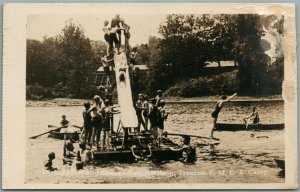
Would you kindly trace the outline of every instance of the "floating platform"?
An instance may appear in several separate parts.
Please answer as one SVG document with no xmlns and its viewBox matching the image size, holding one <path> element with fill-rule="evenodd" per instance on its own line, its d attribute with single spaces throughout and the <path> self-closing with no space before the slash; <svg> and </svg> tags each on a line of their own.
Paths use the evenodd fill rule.
<svg viewBox="0 0 300 192">
<path fill-rule="evenodd" d="M 143 158 L 159 160 L 177 160 L 183 157 L 183 153 L 185 148 L 173 142 L 167 138 L 163 138 L 163 144 L 159 147 L 157 146 L 149 148 L 149 142 L 153 142 L 153 138 L 147 135 L 143 136 L 138 136 L 140 141 L 138 143 L 136 138 L 129 135 L 128 140 L 126 143 L 127 147 L 123 148 L 119 145 L 120 143 L 120 138 L 113 141 L 113 146 L 117 144 L 118 148 L 111 149 L 107 150 L 97 150 L 93 151 L 93 155 L 94 161 L 109 162 L 113 161 L 122 162 L 132 162 L 136 159 L 135 155 Z"/>
<path fill-rule="evenodd" d="M 280 130 L 284 129 L 285 125 L 284 123 L 279 123 L 281 124 L 249 124 L 247 128 L 247 130 Z M 239 124 L 221 123 L 217 123 L 216 128 L 217 131 L 239 131 L 246 130 L 246 125 L 244 124 Z"/>
<path fill-rule="evenodd" d="M 135 160 L 135 158 L 131 150 L 132 149 L 120 149 L 116 150 L 109 150 L 103 151 L 97 150 L 93 152 L 94 161 L 108 162 L 112 161 L 123 162 L 131 162 Z M 183 157 L 183 149 L 178 148 L 178 150 L 175 150 L 168 147 L 157 147 L 153 149 L 151 149 L 152 153 L 150 157 L 150 151 L 147 149 L 134 149 L 134 153 L 138 155 L 142 153 L 146 155 L 144 156 L 149 156 L 148 158 L 159 160 L 178 160 L 178 159 Z"/>
</svg>

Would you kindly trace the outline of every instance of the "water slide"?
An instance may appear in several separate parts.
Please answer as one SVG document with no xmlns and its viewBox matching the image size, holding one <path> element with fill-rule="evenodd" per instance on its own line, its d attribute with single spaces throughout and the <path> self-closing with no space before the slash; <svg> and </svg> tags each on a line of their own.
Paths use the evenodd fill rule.
<svg viewBox="0 0 300 192">
<path fill-rule="evenodd" d="M 131 87 L 130 83 L 129 72 L 126 55 L 125 56 L 125 52 L 121 52 L 120 54 L 114 54 L 115 71 L 118 99 L 119 104 L 120 108 L 120 119 L 123 126 L 123 127 L 127 128 L 136 127 L 138 126 L 138 122 L 135 109 L 133 104 L 132 97 Z"/>
</svg>

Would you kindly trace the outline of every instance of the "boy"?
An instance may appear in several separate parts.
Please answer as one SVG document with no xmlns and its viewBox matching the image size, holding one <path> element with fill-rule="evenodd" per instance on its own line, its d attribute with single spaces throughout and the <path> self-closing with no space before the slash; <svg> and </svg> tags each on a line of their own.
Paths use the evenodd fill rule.
<svg viewBox="0 0 300 192">
<path fill-rule="evenodd" d="M 116 14 L 114 18 L 112 19 L 111 24 L 111 28 L 115 28 L 118 35 L 118 39 L 120 44 L 121 44 L 121 30 L 123 29 L 124 21 L 122 18 L 121 19 L 119 14 Z"/>
<path fill-rule="evenodd" d="M 129 65 L 135 65 L 136 64 L 135 59 L 137 55 L 137 47 L 133 47 L 135 48 L 132 48 L 132 51 L 129 55 Z"/>
<path fill-rule="evenodd" d="M 149 105 L 149 112 L 148 116 L 150 123 L 150 130 L 152 131 L 154 138 L 154 145 L 157 145 L 158 143 L 158 134 L 157 130 L 158 126 L 158 109 L 156 105 L 155 106 L 156 102 L 156 99 L 152 99 L 150 104 Z"/>
<path fill-rule="evenodd" d="M 104 22 L 104 26 L 102 30 L 103 30 L 104 34 L 104 38 L 107 45 L 107 56 L 110 56 L 112 53 L 109 51 L 113 49 L 110 47 L 110 29 L 112 29 L 108 27 L 109 22 L 107 20 L 105 21 Z"/>
<path fill-rule="evenodd" d="M 164 105 L 165 107 L 165 102 L 164 100 L 160 100 L 159 106 L 158 109 L 158 131 L 159 147 L 162 143 L 162 138 L 164 127 L 164 122 L 167 118 L 168 115 L 165 112 Z"/>
<path fill-rule="evenodd" d="M 130 31 L 130 26 L 125 23 L 124 22 L 123 28 L 124 26 L 124 30 L 125 44 L 125 51 L 127 56 L 128 56 L 130 48 L 129 47 L 129 42 L 130 34 L 129 29 Z"/>
<path fill-rule="evenodd" d="M 142 113 L 143 113 L 143 116 L 145 120 L 145 130 L 148 131 L 149 131 L 148 128 L 149 117 L 148 119 L 149 108 L 148 97 L 145 93 L 145 95 L 143 95 L 144 99 L 143 106 L 144 109 Z"/>
<path fill-rule="evenodd" d="M 116 17 L 112 19 L 111 24 L 110 42 L 110 46 L 113 47 L 113 44 L 114 42 L 117 49 L 119 55 L 120 53 L 120 51 L 119 51 L 121 44 L 121 30 L 123 29 L 123 25 L 124 21 L 122 20 L 118 14 L 115 16 Z"/>
<path fill-rule="evenodd" d="M 99 111 L 95 105 L 92 109 L 92 118 L 93 130 L 92 137 L 91 146 L 96 146 L 96 148 L 99 148 L 100 136 L 101 136 L 102 126 L 102 117 L 100 113 L 99 114 L 100 109 Z M 95 142 L 96 140 L 96 144 Z"/>
<path fill-rule="evenodd" d="M 66 115 L 62 115 L 62 121 L 60 123 L 62 127 L 67 127 L 69 125 L 69 121 L 66 119 Z"/>
<path fill-rule="evenodd" d="M 86 145 L 85 142 L 80 142 L 79 145 L 79 149 L 77 153 L 77 161 L 82 162 L 85 164 L 87 164 L 91 162 L 93 158 L 92 155 L 91 151 L 86 149 Z"/>
<path fill-rule="evenodd" d="M 162 101 L 162 94 L 163 94 L 162 90 L 158 90 L 157 92 L 157 96 L 155 97 L 156 101 L 155 105 L 158 106 L 160 102 L 161 99 Z"/>
<path fill-rule="evenodd" d="M 111 85 L 111 79 L 110 81 L 111 77 L 110 64 L 111 61 L 113 61 L 113 59 L 109 60 L 107 55 L 102 57 L 101 56 L 101 60 L 103 67 L 103 68 L 106 78 L 106 87 L 110 87 Z"/>
<path fill-rule="evenodd" d="M 76 142 L 72 139 L 74 138 L 69 137 L 71 138 L 66 142 L 65 141 L 64 148 L 64 157 L 69 158 L 75 157 L 76 155 L 76 153 L 74 151 L 74 145 L 72 144 Z"/>
<path fill-rule="evenodd" d="M 83 132 L 85 133 L 84 136 L 84 142 L 90 143 L 91 142 L 92 130 L 92 119 L 91 115 L 89 111 L 90 107 L 90 103 L 89 102 L 85 102 L 84 104 L 84 108 L 85 108 L 83 112 L 82 112 L 84 124 L 83 122 Z"/>
<path fill-rule="evenodd" d="M 55 154 L 56 153 L 52 152 L 48 154 L 48 159 L 49 160 L 45 161 L 44 165 L 46 168 L 46 170 L 53 171 L 58 169 L 52 167 L 53 163 L 52 162 L 55 158 Z"/>
<path fill-rule="evenodd" d="M 218 120 L 218 115 L 222 108 L 224 103 L 225 103 L 229 101 L 235 96 L 238 94 L 236 93 L 232 94 L 234 95 L 228 97 L 228 99 L 226 95 L 224 95 L 220 98 L 222 99 L 218 101 L 216 106 L 215 107 L 214 111 L 211 114 L 211 115 L 213 119 L 213 127 L 211 131 L 211 138 L 213 139 L 220 140 L 217 138 L 213 137 L 213 132 L 216 128 L 217 118 Z"/>
<path fill-rule="evenodd" d="M 260 120 L 259 118 L 259 114 L 256 107 L 254 106 L 252 109 L 252 113 L 247 117 L 243 119 L 246 125 L 246 130 L 248 127 L 249 123 L 249 119 L 253 117 L 253 124 L 258 124 Z"/>
<path fill-rule="evenodd" d="M 105 149 L 109 149 L 110 145 L 109 136 L 109 132 L 111 128 L 110 126 L 111 120 L 111 110 L 109 106 L 110 100 L 108 99 L 107 98 L 104 102 L 105 107 L 101 109 L 102 119 L 102 127 L 103 133 L 102 148 Z"/>
<path fill-rule="evenodd" d="M 136 113 L 138 120 L 138 128 L 137 130 L 139 134 L 140 130 L 140 126 L 143 125 L 143 126 L 146 132 L 147 131 L 148 131 L 142 116 L 143 109 L 144 110 L 146 109 L 143 106 L 144 101 L 143 94 L 139 93 L 141 94 L 138 94 L 138 99 L 136 103 Z"/>
</svg>

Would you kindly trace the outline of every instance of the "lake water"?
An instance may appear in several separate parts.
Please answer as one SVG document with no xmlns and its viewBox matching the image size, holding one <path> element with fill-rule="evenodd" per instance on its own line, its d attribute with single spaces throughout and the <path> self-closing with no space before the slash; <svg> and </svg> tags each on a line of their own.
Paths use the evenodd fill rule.
<svg viewBox="0 0 300 192">
<path fill-rule="evenodd" d="M 278 176 L 280 169 L 275 166 L 274 158 L 284 158 L 284 130 L 275 130 L 273 131 L 267 131 L 253 132 L 249 131 L 229 132 L 216 132 L 215 136 L 220 138 L 221 142 L 216 148 L 218 156 L 213 158 L 209 155 L 210 147 L 206 146 L 202 147 L 197 147 L 197 162 L 192 165 L 188 165 L 182 162 L 176 161 L 167 162 L 160 164 L 145 161 L 132 164 L 126 164 L 114 163 L 97 166 L 87 166 L 84 170 L 76 171 L 74 166 L 62 165 L 62 148 L 64 141 L 57 140 L 50 138 L 45 135 L 35 139 L 26 139 L 26 182 L 33 183 L 134 183 L 195 182 L 244 182 L 249 183 L 256 182 L 284 182 L 284 178 Z M 166 111 L 170 113 L 165 125 L 166 131 L 170 132 L 208 136 L 212 126 L 212 122 L 211 113 L 216 103 L 205 102 L 186 104 L 188 103 L 166 104 Z M 26 110 L 26 138 L 47 131 L 47 125 L 58 125 L 61 119 L 62 114 L 66 115 L 71 124 L 76 125 L 82 125 L 82 113 L 83 107 L 77 106 L 71 106 L 67 107 L 27 107 Z M 220 113 L 218 122 L 239 123 L 243 123 L 242 118 L 251 113 L 252 106 L 257 106 L 260 115 L 261 123 L 280 123 L 284 122 L 284 103 L 280 101 L 269 101 L 267 102 L 234 102 L 226 103 Z M 44 170 L 43 163 L 47 158 L 48 153 L 52 151 L 56 152 L 56 158 L 53 165 L 59 170 L 51 173 Z M 199 139 L 192 139 L 192 145 L 196 146 L 204 140 Z M 269 138 L 257 138 L 257 136 L 266 136 Z M 249 137 L 252 132 L 255 137 Z"/>
</svg>

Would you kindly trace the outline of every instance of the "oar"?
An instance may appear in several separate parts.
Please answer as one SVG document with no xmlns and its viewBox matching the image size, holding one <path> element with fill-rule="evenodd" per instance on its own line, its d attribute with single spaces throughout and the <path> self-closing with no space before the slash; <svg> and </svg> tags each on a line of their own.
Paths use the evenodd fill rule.
<svg viewBox="0 0 300 192">
<path fill-rule="evenodd" d="M 81 129 L 84 128 L 82 126 L 74 125 L 72 125 L 73 127 Z"/>
<path fill-rule="evenodd" d="M 46 132 L 35 136 L 29 137 L 29 139 L 34 139 L 40 136 L 51 132 L 60 130 L 61 128 L 65 128 L 65 126 L 63 126 L 58 128 L 57 128 Z"/>
<path fill-rule="evenodd" d="M 48 128 L 54 128 L 54 127 L 58 128 L 58 126 L 52 125 L 48 125 Z"/>
<path fill-rule="evenodd" d="M 184 136 L 182 137 L 187 136 L 199 138 L 206 139 L 213 139 L 210 137 L 201 136 L 195 135 L 184 134 L 172 133 L 164 132 L 163 135 L 167 135 L 180 136 Z"/>
</svg>

